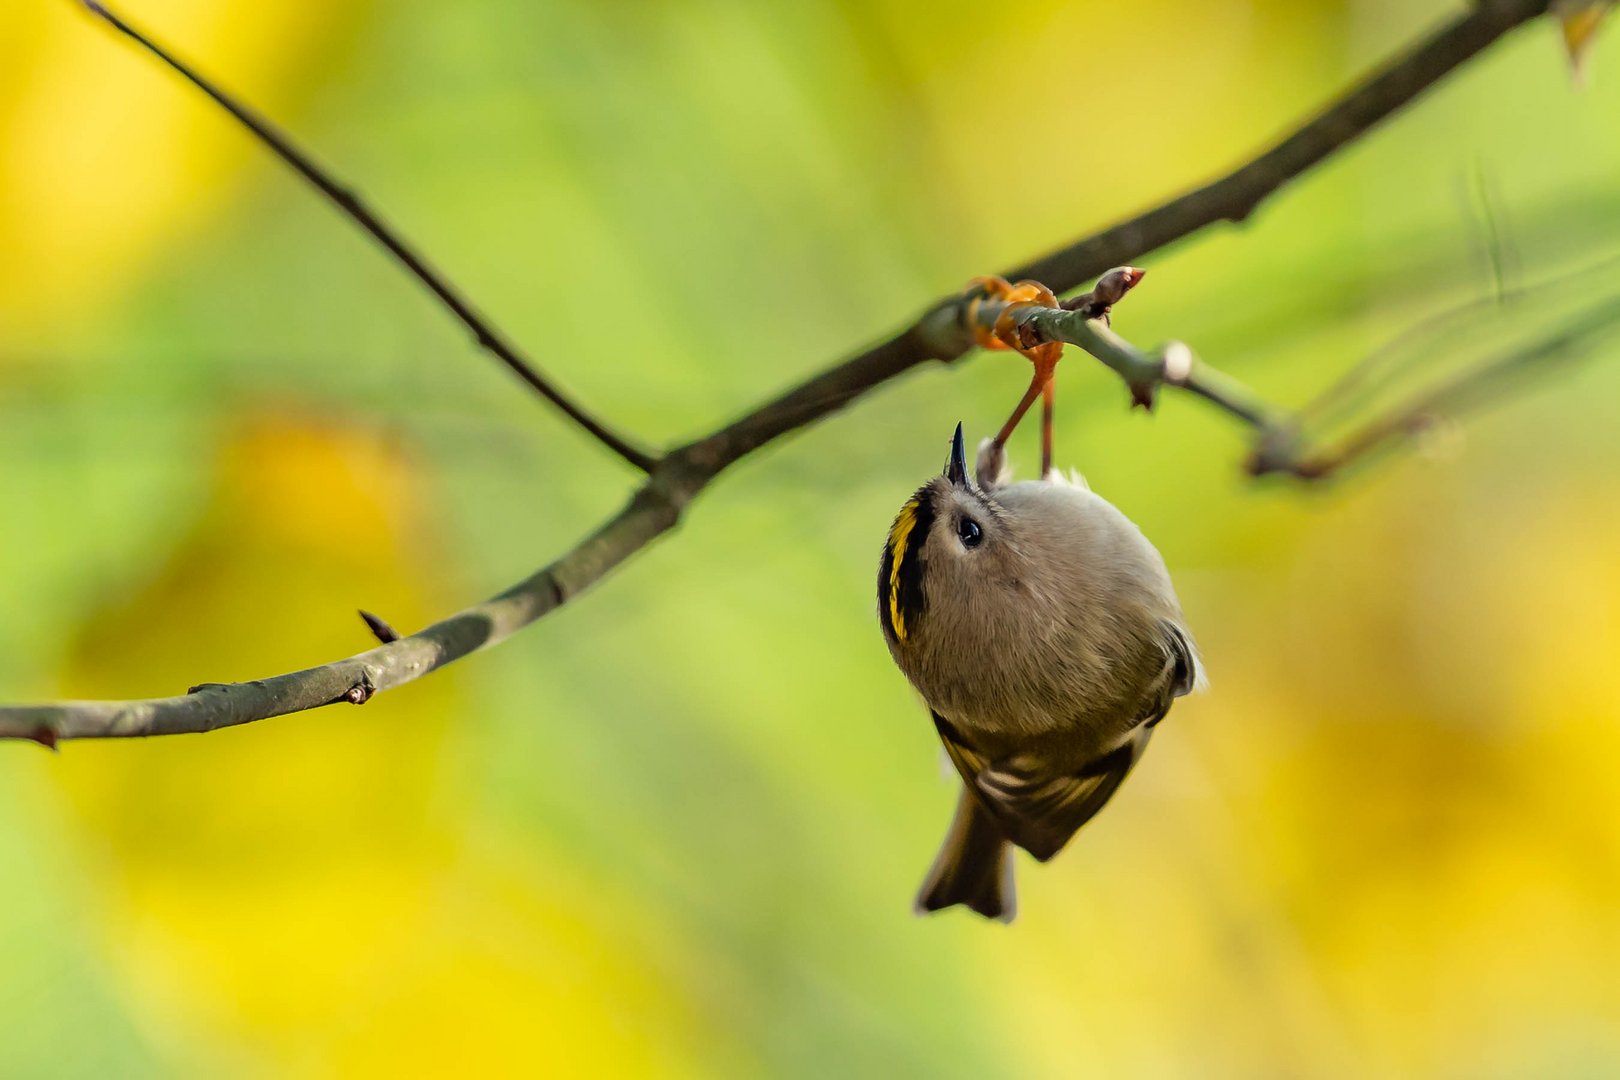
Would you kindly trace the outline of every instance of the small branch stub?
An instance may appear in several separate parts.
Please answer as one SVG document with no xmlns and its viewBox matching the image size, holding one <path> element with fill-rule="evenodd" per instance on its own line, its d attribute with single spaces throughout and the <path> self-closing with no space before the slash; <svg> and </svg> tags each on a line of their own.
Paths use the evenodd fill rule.
<svg viewBox="0 0 1620 1080">
<path fill-rule="evenodd" d="M 357 612 L 372 633 L 380 643 L 387 644 L 399 640 L 400 636 L 388 623 L 376 615 L 362 609 Z"/>
</svg>

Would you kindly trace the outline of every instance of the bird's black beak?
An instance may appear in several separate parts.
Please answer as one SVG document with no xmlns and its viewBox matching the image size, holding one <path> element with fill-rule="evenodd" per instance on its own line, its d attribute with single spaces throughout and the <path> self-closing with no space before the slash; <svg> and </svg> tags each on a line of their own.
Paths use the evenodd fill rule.
<svg viewBox="0 0 1620 1080">
<path fill-rule="evenodd" d="M 966 488 L 969 484 L 962 424 L 958 422 L 954 434 L 950 454 L 945 464 L 944 475 L 953 485 Z"/>
</svg>

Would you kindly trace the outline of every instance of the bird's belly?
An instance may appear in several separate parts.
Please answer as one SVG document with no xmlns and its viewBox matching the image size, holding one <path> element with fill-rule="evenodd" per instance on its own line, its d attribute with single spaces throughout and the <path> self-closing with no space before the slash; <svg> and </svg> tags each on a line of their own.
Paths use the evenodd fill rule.
<svg viewBox="0 0 1620 1080">
<path fill-rule="evenodd" d="M 981 668 L 965 676 L 944 673 L 912 679 L 931 708 L 969 738 L 976 749 L 994 759 L 1016 751 L 1030 751 L 1042 746 L 1062 758 L 1088 762 L 1122 744 L 1139 723 L 1138 693 L 1129 702 L 1104 689 L 1110 682 L 1098 672 L 1084 673 L 1072 668 L 1056 673 L 1016 669 L 995 671 Z"/>
</svg>

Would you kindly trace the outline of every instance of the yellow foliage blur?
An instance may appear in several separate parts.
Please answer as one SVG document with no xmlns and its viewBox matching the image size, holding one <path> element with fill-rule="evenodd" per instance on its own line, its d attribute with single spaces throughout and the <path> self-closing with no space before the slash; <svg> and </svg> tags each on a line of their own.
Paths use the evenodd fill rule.
<svg viewBox="0 0 1620 1080">
<path fill-rule="evenodd" d="M 200 228 L 257 150 L 194 90 L 171 83 L 159 86 L 149 61 L 109 42 L 105 31 L 69 3 L 16 5 L 0 43 L 0 163 L 0 230 L 7 256 L 0 264 L 0 324 L 34 325 L 41 318 L 70 318 L 75 307 L 105 303 L 158 246 Z M 193 0 L 158 0 L 130 13 L 143 23 L 175 29 L 173 38 L 242 85 L 268 87 L 258 102 L 272 113 L 293 99 L 323 41 L 336 39 L 346 17 L 344 4 L 197 3 Z"/>
</svg>

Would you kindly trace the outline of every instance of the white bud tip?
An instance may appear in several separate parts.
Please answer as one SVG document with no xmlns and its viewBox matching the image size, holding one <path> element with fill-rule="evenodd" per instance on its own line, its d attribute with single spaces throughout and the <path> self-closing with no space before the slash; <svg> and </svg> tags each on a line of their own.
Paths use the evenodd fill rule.
<svg viewBox="0 0 1620 1080">
<path fill-rule="evenodd" d="M 1190 347 L 1179 341 L 1172 341 L 1165 346 L 1163 352 L 1163 377 L 1166 382 L 1177 385 L 1184 384 L 1191 376 L 1194 358 Z"/>
</svg>

